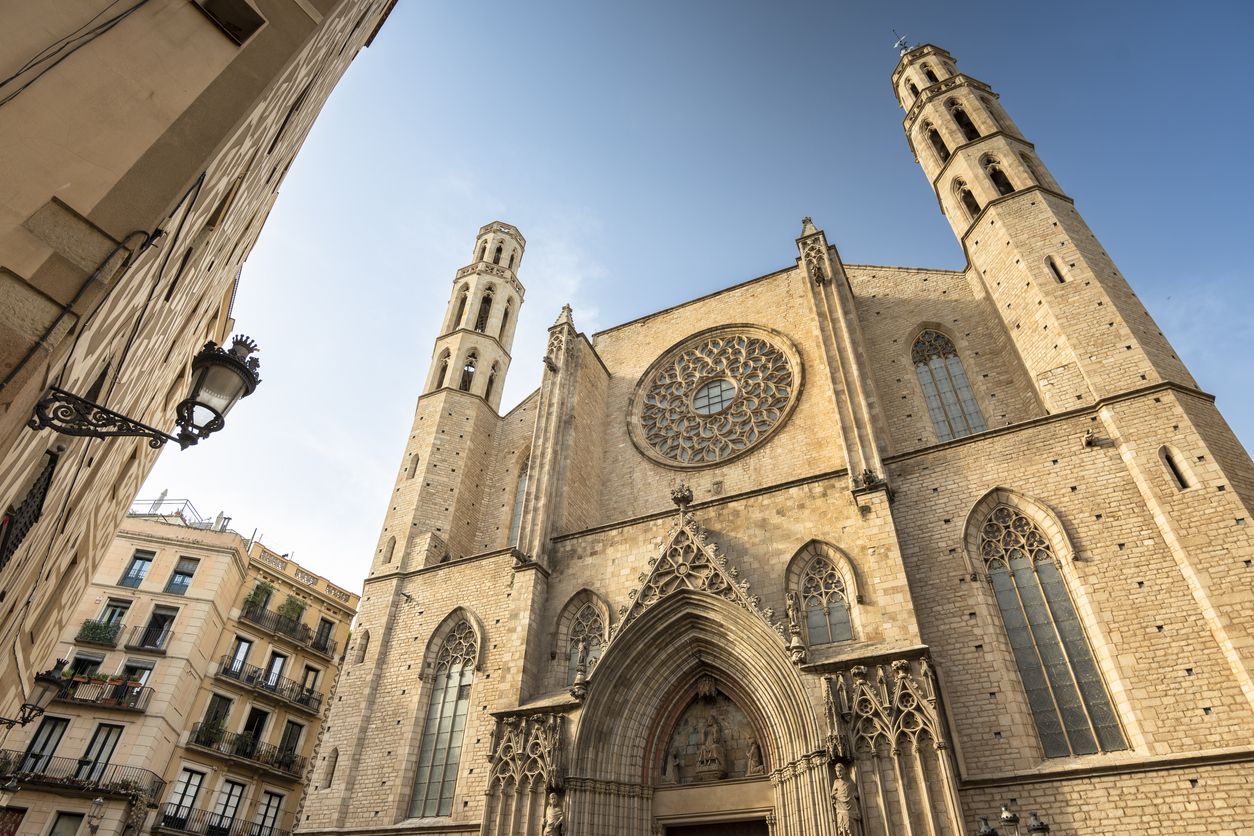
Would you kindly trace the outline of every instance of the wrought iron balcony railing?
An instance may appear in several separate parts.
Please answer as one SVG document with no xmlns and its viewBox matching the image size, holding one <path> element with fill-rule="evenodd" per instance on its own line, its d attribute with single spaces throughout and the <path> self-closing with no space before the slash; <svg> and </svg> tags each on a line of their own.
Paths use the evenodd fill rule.
<svg viewBox="0 0 1254 836">
<path fill-rule="evenodd" d="M 59 701 L 142 712 L 146 710 L 153 692 L 152 688 L 140 685 L 131 685 L 124 681 L 105 682 L 90 680 L 85 682 L 71 681 L 64 683 L 54 699 Z"/>
<path fill-rule="evenodd" d="M 154 832 L 168 832 L 194 834 L 203 834 L 203 836 L 290 836 L 290 831 L 280 830 L 274 827 L 252 822 L 243 821 L 241 816 L 227 816 L 222 814 L 172 803 L 167 803 L 161 806 L 153 826 Z"/>
<path fill-rule="evenodd" d="M 193 727 L 189 743 L 234 758 L 238 758 L 257 764 L 298 779 L 303 776 L 307 761 L 305 757 L 293 751 L 285 751 L 274 745 L 257 741 L 247 733 L 230 733 L 198 722 Z"/>
<path fill-rule="evenodd" d="M 126 649 L 164 653 L 172 636 L 172 632 L 168 626 L 146 626 L 132 628 L 125 643 Z"/>
<path fill-rule="evenodd" d="M 246 604 L 243 608 L 241 617 L 271 632 L 284 636 L 319 653 L 333 658 L 337 645 L 337 641 L 329 636 L 319 635 L 301 622 L 265 608 Z"/>
<path fill-rule="evenodd" d="M 39 786 L 44 788 L 81 791 L 90 793 L 140 797 L 149 807 L 156 807 L 167 783 L 156 774 L 144 768 L 103 763 L 91 760 L 31 754 L 16 750 L 0 750 L 0 778 L 13 778 L 21 785 Z"/>
<path fill-rule="evenodd" d="M 123 629 L 123 624 L 119 622 L 109 622 L 94 620 L 85 620 L 82 624 L 75 640 L 76 642 L 94 644 L 109 647 L 116 647 L 118 637 Z"/>
<path fill-rule="evenodd" d="M 311 688 L 307 688 L 298 682 L 251 664 L 244 663 L 228 655 L 221 657 L 217 675 L 252 687 L 264 692 L 268 692 L 314 713 L 320 712 L 323 698 L 322 694 Z"/>
</svg>

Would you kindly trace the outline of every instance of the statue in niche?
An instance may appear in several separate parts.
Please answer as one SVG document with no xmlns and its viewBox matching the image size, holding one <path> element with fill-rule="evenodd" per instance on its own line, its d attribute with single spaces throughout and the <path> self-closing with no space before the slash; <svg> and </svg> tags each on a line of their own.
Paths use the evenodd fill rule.
<svg viewBox="0 0 1254 836">
<path fill-rule="evenodd" d="M 765 770 L 762 751 L 756 739 L 749 744 L 747 755 L 747 775 L 753 776 L 763 774 Z"/>
<path fill-rule="evenodd" d="M 681 754 L 677 747 L 672 746 L 665 755 L 663 765 L 663 780 L 667 783 L 680 783 L 680 778 Z"/>
<path fill-rule="evenodd" d="M 561 836 L 565 833 L 564 826 L 564 812 L 561 798 L 557 792 L 551 792 L 548 796 L 548 801 L 545 814 L 543 828 L 543 836 Z"/>
<path fill-rule="evenodd" d="M 701 743 L 698 750 L 697 765 L 697 778 L 704 780 L 721 779 L 726 775 L 723 742 L 723 733 L 719 720 L 711 713 L 706 719 L 702 732 Z"/>
<path fill-rule="evenodd" d="M 841 763 L 834 765 L 834 778 L 831 791 L 832 803 L 837 825 L 837 836 L 862 836 L 861 813 L 855 786 L 848 776 L 847 767 Z"/>
</svg>

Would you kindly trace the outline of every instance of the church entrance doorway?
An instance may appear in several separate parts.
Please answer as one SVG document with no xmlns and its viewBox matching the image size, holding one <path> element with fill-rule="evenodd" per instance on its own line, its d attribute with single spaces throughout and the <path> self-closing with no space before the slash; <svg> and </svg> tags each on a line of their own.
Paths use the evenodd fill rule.
<svg viewBox="0 0 1254 836">
<path fill-rule="evenodd" d="M 765 820 L 729 822 L 674 827 L 667 826 L 665 830 L 666 836 L 768 836 L 768 830 Z"/>
</svg>

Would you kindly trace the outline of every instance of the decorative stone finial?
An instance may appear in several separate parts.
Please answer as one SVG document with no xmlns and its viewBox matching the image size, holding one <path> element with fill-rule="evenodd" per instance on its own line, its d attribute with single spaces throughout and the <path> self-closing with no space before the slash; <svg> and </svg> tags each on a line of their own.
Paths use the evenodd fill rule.
<svg viewBox="0 0 1254 836">
<path fill-rule="evenodd" d="M 672 489 L 671 493 L 672 501 L 678 506 L 681 511 L 685 511 L 687 507 L 693 500 L 693 493 L 690 487 L 681 482 L 678 486 Z"/>
<path fill-rule="evenodd" d="M 817 234 L 818 231 L 814 225 L 812 220 L 808 215 L 802 219 L 802 226 L 801 237 Z"/>
<path fill-rule="evenodd" d="M 568 325 L 574 328 L 573 317 L 573 310 L 569 304 L 564 304 L 561 309 L 561 311 L 554 325 Z"/>
</svg>

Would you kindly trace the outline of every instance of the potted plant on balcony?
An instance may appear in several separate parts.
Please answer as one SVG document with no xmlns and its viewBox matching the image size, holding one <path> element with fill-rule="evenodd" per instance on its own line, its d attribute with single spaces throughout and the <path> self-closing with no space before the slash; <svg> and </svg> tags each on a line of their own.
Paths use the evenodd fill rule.
<svg viewBox="0 0 1254 836">
<path fill-rule="evenodd" d="M 266 581 L 260 580 L 246 598 L 243 605 L 245 610 L 255 610 L 264 608 L 265 605 L 274 591 L 274 586 Z"/>
<path fill-rule="evenodd" d="M 256 741 L 254 735 L 250 732 L 242 732 L 236 736 L 234 751 L 236 755 L 247 758 L 252 758 L 255 753 L 255 745 Z"/>
<path fill-rule="evenodd" d="M 199 745 L 214 748 L 222 739 L 224 735 L 224 723 L 222 719 L 215 720 L 203 723 L 196 731 L 193 738 L 193 742 Z"/>
<path fill-rule="evenodd" d="M 305 602 L 293 596 L 289 595 L 279 607 L 277 611 L 279 615 L 293 622 L 299 622 L 306 607 Z"/>
</svg>

